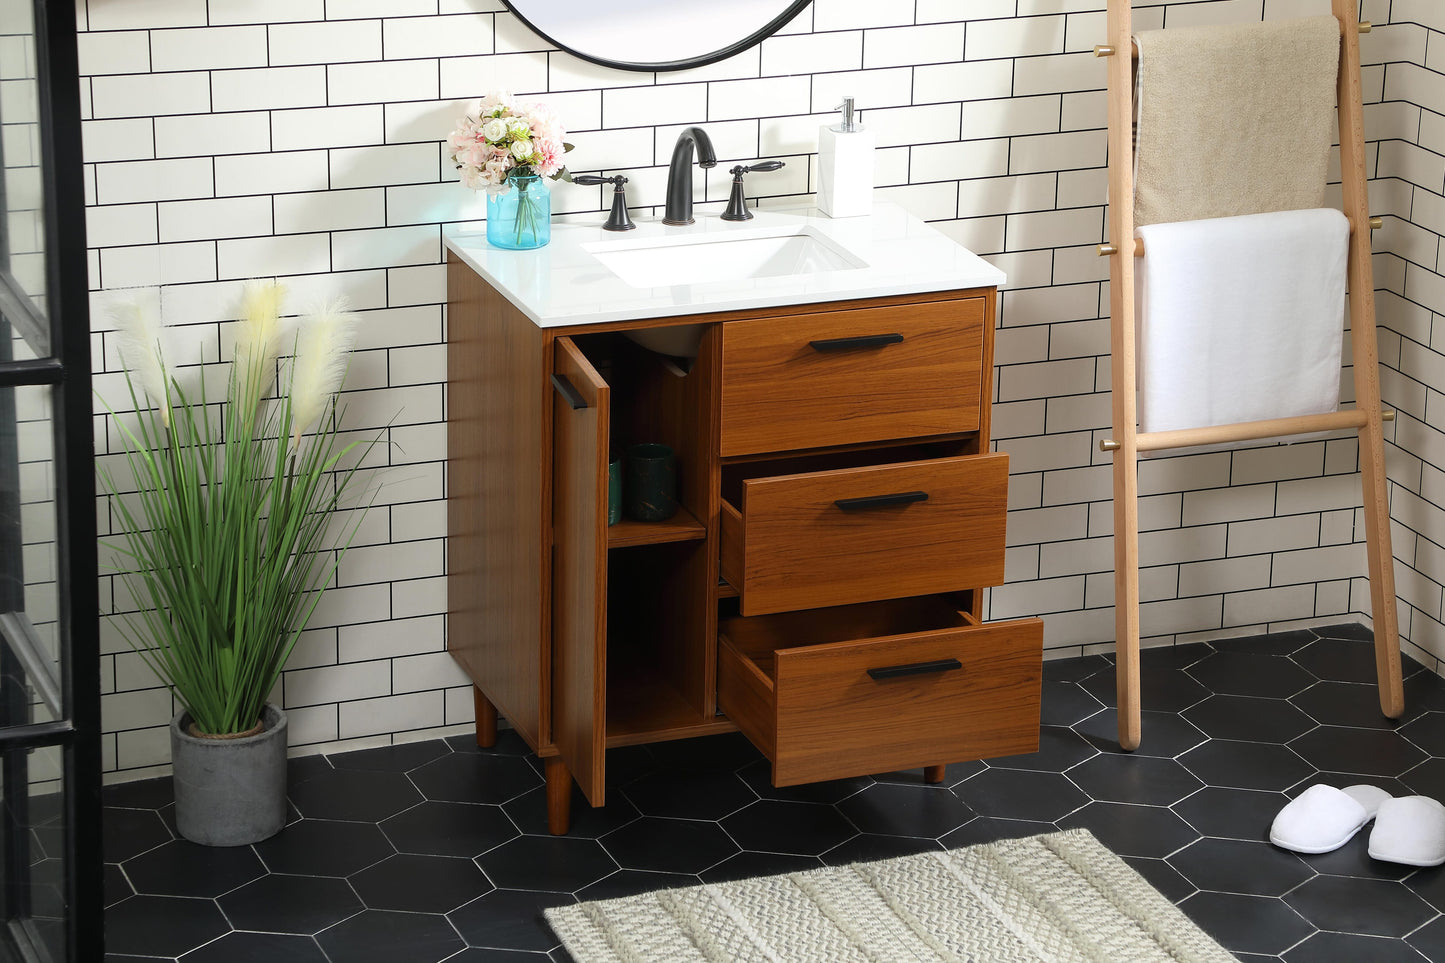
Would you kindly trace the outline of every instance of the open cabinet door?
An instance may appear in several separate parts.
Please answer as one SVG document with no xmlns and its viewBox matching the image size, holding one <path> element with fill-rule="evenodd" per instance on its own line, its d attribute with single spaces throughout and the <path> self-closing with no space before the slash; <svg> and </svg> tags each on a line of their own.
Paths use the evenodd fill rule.
<svg viewBox="0 0 1445 963">
<path fill-rule="evenodd" d="M 591 805 L 603 805 L 606 704 L 607 505 L 610 389 L 570 338 L 557 338 L 554 350 L 554 420 L 552 628 L 553 651 L 551 699 L 554 743 Z"/>
</svg>

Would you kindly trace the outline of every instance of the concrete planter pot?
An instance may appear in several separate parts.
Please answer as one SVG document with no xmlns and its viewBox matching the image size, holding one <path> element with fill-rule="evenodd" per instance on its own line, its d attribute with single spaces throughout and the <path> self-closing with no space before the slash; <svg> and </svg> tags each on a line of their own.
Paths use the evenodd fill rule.
<svg viewBox="0 0 1445 963">
<path fill-rule="evenodd" d="M 175 715 L 170 726 L 177 827 L 183 838 L 208 846 L 237 846 L 261 841 L 281 831 L 286 817 L 287 716 L 279 707 L 265 705 L 260 733 L 229 739 L 201 738 L 189 734 L 190 716 L 185 710 Z"/>
</svg>

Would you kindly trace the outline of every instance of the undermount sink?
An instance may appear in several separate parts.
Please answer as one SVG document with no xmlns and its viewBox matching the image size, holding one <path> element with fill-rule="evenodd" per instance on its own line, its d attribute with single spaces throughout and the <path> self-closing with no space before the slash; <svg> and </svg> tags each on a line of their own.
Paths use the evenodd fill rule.
<svg viewBox="0 0 1445 963">
<path fill-rule="evenodd" d="M 645 238 L 583 245 L 584 249 L 630 286 L 645 288 L 815 274 L 863 268 L 867 264 L 824 236 L 803 227 L 792 227 L 767 234 L 752 232 L 737 237 L 725 233 L 665 238 Z"/>
</svg>

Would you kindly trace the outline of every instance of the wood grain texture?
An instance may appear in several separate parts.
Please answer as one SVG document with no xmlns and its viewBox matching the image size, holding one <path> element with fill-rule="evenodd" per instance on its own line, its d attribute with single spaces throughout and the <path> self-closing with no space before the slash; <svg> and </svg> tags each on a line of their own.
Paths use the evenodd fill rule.
<svg viewBox="0 0 1445 963">
<path fill-rule="evenodd" d="M 1133 297 L 1135 276 L 1133 199 L 1133 61 L 1117 54 L 1107 60 L 1108 153 L 1111 241 L 1116 251 L 1110 258 L 1112 422 L 1113 437 L 1121 446 L 1113 453 L 1113 473 L 1116 627 L 1116 678 L 1119 742 L 1125 750 L 1137 749 L 1141 735 L 1139 688 L 1139 579 L 1138 518 L 1135 309 Z M 1109 0 L 1107 7 L 1108 43 L 1121 53 L 1132 45 L 1132 0 Z"/>
<path fill-rule="evenodd" d="M 781 451 L 973 430 L 978 427 L 985 298 L 798 315 L 783 324 L 771 319 L 731 322 L 722 329 L 721 451 L 723 457 L 766 451 Z M 821 352 L 810 346 L 811 341 L 899 333 L 905 340 L 882 347 Z"/>
<path fill-rule="evenodd" d="M 545 758 L 544 764 L 548 830 L 553 835 L 565 835 L 570 827 L 570 811 L 572 778 L 564 761 L 559 756 Z"/>
<path fill-rule="evenodd" d="M 1338 87 L 1339 132 L 1344 211 L 1353 229 L 1350 238 L 1348 280 L 1356 405 L 1369 419 L 1359 432 L 1360 458 L 1379 701 L 1384 716 L 1398 719 L 1404 708 L 1388 498 L 1378 364 L 1378 342 L 1376 326 L 1369 219 L 1368 180 L 1359 56 L 1358 8 L 1354 0 L 1333 0 L 1333 11 L 1341 23 L 1342 41 Z"/>
<path fill-rule="evenodd" d="M 448 256 L 448 392 L 447 396 L 448 650 L 476 685 L 533 749 L 542 750 L 548 739 L 543 703 L 549 676 L 545 654 L 548 588 L 544 581 L 544 510 L 550 497 L 551 468 L 543 409 L 552 390 L 545 383 L 544 334 L 450 252 Z"/>
<path fill-rule="evenodd" d="M 781 786 L 980 758 L 1038 751 L 1042 637 L 1042 620 L 1028 619 L 975 626 L 956 613 L 932 621 L 952 623 L 916 631 L 920 612 L 933 613 L 927 600 L 911 600 L 914 608 L 852 606 L 811 613 L 817 636 L 846 639 L 807 645 L 808 634 L 796 634 L 798 614 L 727 620 L 719 629 L 724 636 L 720 696 L 725 711 L 745 710 L 735 722 L 773 761 L 774 784 Z M 867 669 L 953 658 L 963 667 L 943 673 L 874 680 Z M 889 626 L 889 613 L 908 613 L 896 627 L 913 632 L 869 636 L 864 629 Z M 774 651 L 769 678 L 765 651 L 770 639 L 782 646 Z M 770 707 L 772 724 L 758 739 L 751 730 L 765 727 Z"/>
<path fill-rule="evenodd" d="M 971 586 L 997 585 L 1003 582 L 1008 466 L 1007 454 L 987 454 L 747 480 L 743 487 L 742 527 L 725 524 L 722 554 L 730 582 L 741 554 L 741 612 L 751 615 L 919 595 Z M 851 512 L 840 510 L 834 501 L 912 491 L 927 492 L 927 501 Z"/>
<path fill-rule="evenodd" d="M 494 746 L 497 738 L 497 711 L 479 688 L 473 685 L 476 742 L 479 748 L 490 748 Z"/>
<path fill-rule="evenodd" d="M 567 378 L 588 405 L 576 410 L 559 394 L 554 394 L 554 444 L 552 668 L 552 735 L 561 757 L 594 807 L 604 805 L 604 764 L 606 729 L 607 573 L 606 509 L 610 389 L 570 338 L 558 338 L 554 345 L 554 374 Z"/>
</svg>

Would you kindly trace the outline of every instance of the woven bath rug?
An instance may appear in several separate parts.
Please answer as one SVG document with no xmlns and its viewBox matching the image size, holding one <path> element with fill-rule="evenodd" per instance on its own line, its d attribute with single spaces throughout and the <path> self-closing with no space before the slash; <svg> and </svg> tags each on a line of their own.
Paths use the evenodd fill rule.
<svg viewBox="0 0 1445 963">
<path fill-rule="evenodd" d="M 1235 959 L 1133 870 L 1083 829 L 840 867 L 653 892 L 550 909 L 545 916 L 577 963 L 913 963 L 920 961 L 991 963 L 1038 961 L 1066 963 L 1234 963 Z"/>
</svg>

